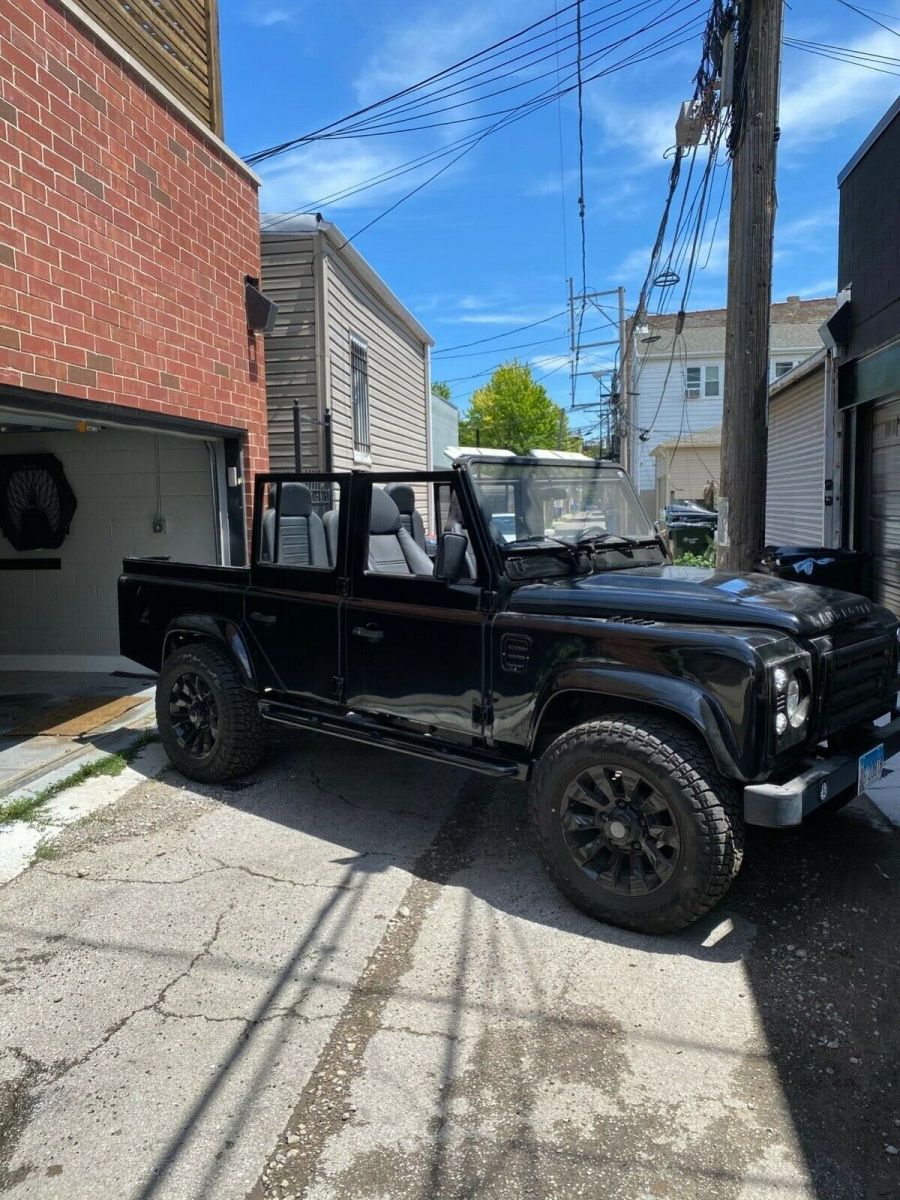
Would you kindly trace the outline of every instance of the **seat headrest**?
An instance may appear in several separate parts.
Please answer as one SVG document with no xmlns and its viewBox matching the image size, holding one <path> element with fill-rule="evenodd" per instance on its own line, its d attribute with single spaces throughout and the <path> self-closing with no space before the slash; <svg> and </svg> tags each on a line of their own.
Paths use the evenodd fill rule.
<svg viewBox="0 0 900 1200">
<path fill-rule="evenodd" d="M 416 499 L 413 487 L 408 484 L 398 482 L 386 485 L 385 490 L 397 506 L 401 513 L 411 513 L 415 511 Z"/>
<path fill-rule="evenodd" d="M 284 483 L 281 488 L 280 511 L 281 517 L 297 517 L 310 515 L 312 511 L 312 498 L 310 490 L 306 485 L 299 483 Z"/>
<path fill-rule="evenodd" d="M 369 530 L 370 534 L 388 534 L 396 532 L 400 529 L 402 524 L 399 509 L 393 499 L 387 494 L 385 490 L 376 486 L 372 488 Z"/>
</svg>

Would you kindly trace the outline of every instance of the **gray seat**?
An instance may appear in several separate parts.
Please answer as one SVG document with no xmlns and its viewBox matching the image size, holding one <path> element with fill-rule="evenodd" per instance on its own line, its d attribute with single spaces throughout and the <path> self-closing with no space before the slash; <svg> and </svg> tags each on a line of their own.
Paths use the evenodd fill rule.
<svg viewBox="0 0 900 1200">
<path fill-rule="evenodd" d="M 311 492 L 307 486 L 299 483 L 286 483 L 281 486 L 278 517 L 272 508 L 263 513 L 262 525 L 263 541 L 262 554 L 264 559 L 281 565 L 304 566 L 327 568 L 330 564 L 322 520 L 313 510 Z"/>
<path fill-rule="evenodd" d="M 433 564 L 425 552 L 415 541 L 403 526 L 400 511 L 391 496 L 382 488 L 372 487 L 368 547 L 368 570 L 372 572 L 399 575 L 414 575 L 433 576 Z"/>
<path fill-rule="evenodd" d="M 383 490 L 394 500 L 400 513 L 402 525 L 421 549 L 425 550 L 426 545 L 424 525 L 420 514 L 416 509 L 416 498 L 414 489 L 411 485 L 400 482 L 387 484 Z"/>
<path fill-rule="evenodd" d="M 325 533 L 328 556 L 330 565 L 335 566 L 337 558 L 338 531 L 339 525 L 339 514 L 337 509 L 330 509 L 324 513 L 322 519 Z"/>
</svg>

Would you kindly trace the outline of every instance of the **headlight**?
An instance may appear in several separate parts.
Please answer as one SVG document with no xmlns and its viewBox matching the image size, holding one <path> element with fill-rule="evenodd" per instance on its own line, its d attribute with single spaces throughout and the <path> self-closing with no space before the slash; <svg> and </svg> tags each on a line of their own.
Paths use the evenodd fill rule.
<svg viewBox="0 0 900 1200">
<path fill-rule="evenodd" d="M 788 722 L 795 728 L 800 728 L 808 718 L 810 704 L 810 693 L 809 682 L 805 672 L 797 671 L 792 674 L 787 687 L 785 710 Z"/>
<path fill-rule="evenodd" d="M 797 660 L 783 664 L 772 669 L 771 678 L 774 705 L 773 722 L 776 739 L 780 747 L 792 744 L 804 736 L 811 709 L 811 677 L 805 666 L 794 665 Z"/>
</svg>

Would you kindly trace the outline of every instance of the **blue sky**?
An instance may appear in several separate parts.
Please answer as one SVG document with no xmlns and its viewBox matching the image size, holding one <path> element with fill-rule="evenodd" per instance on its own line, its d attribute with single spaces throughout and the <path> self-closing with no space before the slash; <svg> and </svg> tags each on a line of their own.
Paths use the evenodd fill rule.
<svg viewBox="0 0 900 1200">
<path fill-rule="evenodd" d="M 495 364 L 514 356 L 532 363 L 556 402 L 568 403 L 565 316 L 467 351 L 439 351 L 552 317 L 566 308 L 566 278 L 581 272 L 577 196 L 577 108 L 573 94 L 486 139 L 430 185 L 358 237 L 355 244 L 436 339 L 433 378 L 449 380 L 460 409 Z M 311 131 L 459 60 L 551 13 L 553 0 L 528 0 L 490 5 L 481 0 L 374 0 L 333 0 L 324 7 L 306 0 L 219 0 L 227 141 L 241 154 Z M 699 34 L 682 47 L 586 85 L 584 124 L 588 287 L 601 290 L 624 284 L 629 308 L 635 304 L 664 201 L 674 123 L 681 100 L 688 99 L 699 60 Z M 832 294 L 836 283 L 837 173 L 898 93 L 898 77 L 784 48 L 774 298 Z M 370 178 L 460 136 L 459 126 L 315 144 L 264 165 L 263 211 L 294 209 Z M 900 37 L 832 0 L 789 0 L 784 34 L 900 58 Z M 317 206 L 348 235 L 356 233 L 445 160 L 341 202 Z M 689 307 L 699 308 L 723 304 L 727 247 L 727 199 L 714 237 L 711 224 Z M 900 30 L 900 0 L 859 0 L 877 19 Z M 583 0 L 584 22 L 595 20 L 601 0 Z M 497 100 L 470 105 L 455 115 L 478 116 Z M 632 6 L 637 14 L 669 9 L 659 1 Z M 593 399 L 593 380 L 580 380 L 578 400 Z M 633 16 L 624 31 L 647 19 Z M 701 19 L 705 3 L 688 13 Z"/>
</svg>

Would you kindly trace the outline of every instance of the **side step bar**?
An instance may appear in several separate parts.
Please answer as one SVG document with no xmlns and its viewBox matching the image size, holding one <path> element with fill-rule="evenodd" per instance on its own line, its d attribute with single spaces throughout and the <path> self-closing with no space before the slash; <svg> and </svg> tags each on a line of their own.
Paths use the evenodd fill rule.
<svg viewBox="0 0 900 1200">
<path fill-rule="evenodd" d="M 343 716 L 295 707 L 274 701 L 260 700 L 259 705 L 260 714 L 267 720 L 290 727 L 309 729 L 423 758 L 469 769 L 491 776 L 526 779 L 527 765 L 510 759 L 498 758 L 482 751 L 428 736 L 419 736 L 379 724 L 357 715 Z"/>
</svg>

